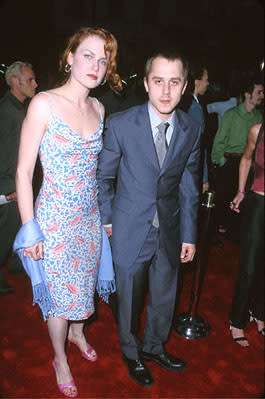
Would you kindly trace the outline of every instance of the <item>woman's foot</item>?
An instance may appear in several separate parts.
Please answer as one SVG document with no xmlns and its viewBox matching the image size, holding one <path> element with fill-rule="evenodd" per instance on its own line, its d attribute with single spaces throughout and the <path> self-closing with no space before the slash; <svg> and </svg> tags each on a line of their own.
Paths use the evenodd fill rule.
<svg viewBox="0 0 265 399">
<path fill-rule="evenodd" d="M 68 339 L 69 342 L 75 344 L 79 349 L 81 353 L 82 357 L 86 358 L 85 359 L 93 362 L 97 360 L 97 354 L 93 347 L 87 343 L 85 336 L 83 333 L 80 335 L 74 335 L 70 328 L 69 330 Z"/>
<path fill-rule="evenodd" d="M 258 332 L 262 335 L 265 336 L 265 328 L 264 321 L 260 320 L 259 320 L 250 314 L 250 322 L 255 321 L 257 325 Z"/>
<path fill-rule="evenodd" d="M 67 363 L 62 363 L 56 362 L 55 359 L 52 363 L 56 376 L 57 384 L 59 389 L 65 396 L 70 397 L 76 397 L 78 393 L 77 388 L 75 384 L 69 367 Z"/>
<path fill-rule="evenodd" d="M 231 326 L 230 325 L 231 334 L 232 332 L 232 337 L 234 341 L 235 342 L 239 345 L 244 348 L 249 347 L 249 343 L 247 339 L 244 334 L 244 330 L 243 329 L 239 329 L 235 327 Z"/>
</svg>

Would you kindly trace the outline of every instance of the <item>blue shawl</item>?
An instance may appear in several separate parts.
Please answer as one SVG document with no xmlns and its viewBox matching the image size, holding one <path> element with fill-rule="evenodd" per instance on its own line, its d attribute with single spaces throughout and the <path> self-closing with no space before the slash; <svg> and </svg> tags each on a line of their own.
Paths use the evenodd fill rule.
<svg viewBox="0 0 265 399">
<path fill-rule="evenodd" d="M 16 236 L 13 246 L 14 251 L 16 251 L 22 262 L 23 266 L 31 281 L 33 292 L 33 305 L 38 304 L 42 312 L 44 320 L 55 310 L 54 302 L 50 294 L 43 267 L 42 260 L 35 261 L 34 258 L 24 257 L 24 249 L 35 245 L 37 242 L 46 240 L 36 220 L 32 219 L 21 227 Z M 105 302 L 108 302 L 108 298 L 110 294 L 116 291 L 116 288 L 114 274 L 111 251 L 109 241 L 106 232 L 102 226 L 102 251 L 98 275 L 98 279 L 96 288 L 99 295 Z"/>
</svg>

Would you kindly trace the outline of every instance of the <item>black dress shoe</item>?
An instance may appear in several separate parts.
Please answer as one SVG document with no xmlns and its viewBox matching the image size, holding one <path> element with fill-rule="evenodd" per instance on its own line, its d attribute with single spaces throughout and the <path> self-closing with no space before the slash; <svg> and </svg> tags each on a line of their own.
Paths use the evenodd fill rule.
<svg viewBox="0 0 265 399">
<path fill-rule="evenodd" d="M 185 362 L 168 353 L 165 351 L 161 354 L 155 354 L 149 353 L 142 351 L 141 356 L 144 361 L 153 361 L 155 362 L 167 370 L 174 371 L 182 371 L 186 369 L 186 365 Z"/>
<path fill-rule="evenodd" d="M 122 357 L 127 367 L 130 377 L 138 384 L 144 387 L 148 387 L 153 385 L 154 381 L 152 376 L 147 367 L 143 364 L 141 360 L 136 360 L 127 358 L 123 353 Z"/>
<path fill-rule="evenodd" d="M 0 288 L 0 295 L 7 295 L 13 293 L 14 289 L 10 286 L 6 284 L 5 285 L 1 285 Z"/>
</svg>

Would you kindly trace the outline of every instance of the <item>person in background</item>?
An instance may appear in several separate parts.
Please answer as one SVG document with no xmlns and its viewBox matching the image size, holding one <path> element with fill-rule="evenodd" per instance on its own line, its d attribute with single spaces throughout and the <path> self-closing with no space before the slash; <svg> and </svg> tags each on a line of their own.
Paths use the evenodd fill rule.
<svg viewBox="0 0 265 399">
<path fill-rule="evenodd" d="M 218 127 L 220 126 L 221 120 L 225 112 L 231 108 L 236 107 L 238 103 L 238 101 L 237 97 L 233 96 L 229 97 L 229 98 L 222 101 L 217 101 L 207 104 L 207 111 L 209 114 L 216 113 L 218 116 Z"/>
<path fill-rule="evenodd" d="M 213 143 L 211 157 L 213 164 L 218 166 L 216 181 L 216 212 L 218 229 L 219 233 L 226 233 L 230 228 L 230 238 L 235 239 L 238 237 L 239 227 L 240 220 L 232 215 L 228 208 L 229 203 L 237 188 L 238 180 L 238 173 L 240 160 L 243 153 L 250 127 L 254 124 L 262 122 L 262 115 L 260 111 L 255 108 L 262 103 L 264 96 L 264 89 L 263 80 L 258 76 L 250 82 L 246 87 L 242 89 L 244 100 L 241 104 L 226 111 L 216 134 Z"/>
<path fill-rule="evenodd" d="M 113 35 L 103 28 L 81 28 L 69 40 L 60 63 L 64 77 L 59 87 L 48 91 L 39 93 L 30 104 L 22 129 L 16 180 L 19 210 L 23 224 L 22 228 L 30 225 L 44 236 L 44 240 L 24 249 L 24 256 L 37 260 L 41 260 L 52 300 L 52 306 L 44 317 L 48 319 L 48 328 L 55 355 L 52 365 L 55 371 L 59 390 L 68 397 L 77 397 L 77 389 L 69 367 L 65 350 L 65 339 L 79 347 L 83 359 L 93 362 L 97 360 L 97 353 L 88 343 L 84 334 L 84 322 L 94 313 L 94 295 L 101 252 L 102 232 L 101 220 L 98 207 L 96 173 L 98 155 L 102 147 L 104 107 L 97 99 L 90 96 L 90 91 L 98 86 L 105 78 L 113 90 L 121 90 L 120 78 L 116 71 L 117 42 Z M 32 175 L 38 152 L 39 152 L 43 170 L 43 183 L 37 199 L 34 213 L 33 206 Z"/>
<path fill-rule="evenodd" d="M 9 89 L 4 96 L 0 100 L 0 295 L 12 293 L 14 289 L 5 282 L 3 271 L 3 267 L 7 261 L 16 234 L 20 226 L 20 221 L 17 203 L 17 198 L 15 184 L 15 177 L 17 162 L 18 150 L 21 126 L 26 114 L 26 110 L 25 101 L 32 98 L 35 94 L 37 86 L 35 75 L 31 64 L 27 62 L 17 61 L 9 66 L 5 72 L 5 78 Z M 13 253 L 10 259 L 8 268 L 9 272 L 19 272 L 23 270 L 19 258 Z"/>
<path fill-rule="evenodd" d="M 175 109 L 186 88 L 188 71 L 187 63 L 183 57 L 175 51 L 164 49 L 147 59 L 144 82 L 145 88 L 149 98 L 149 102 L 112 115 L 107 119 L 103 148 L 100 155 L 97 174 L 99 189 L 99 204 L 102 220 L 108 235 L 112 237 L 112 246 L 116 275 L 120 340 L 123 360 L 133 381 L 145 387 L 151 386 L 154 381 L 151 373 L 144 362 L 153 361 L 167 370 L 176 371 L 186 370 L 185 362 L 166 351 L 164 345 L 168 338 L 171 328 L 175 305 L 179 264 L 192 261 L 194 256 L 197 230 L 197 218 L 199 199 L 199 175 L 201 130 L 199 125 L 183 112 Z M 145 328 L 142 341 L 138 336 L 140 315 L 144 301 L 147 280 L 149 284 L 149 296 L 147 307 Z"/>
<path fill-rule="evenodd" d="M 230 312 L 230 327 L 234 341 L 244 348 L 249 346 L 249 342 L 245 336 L 244 331 L 249 317 L 257 323 L 258 332 L 264 336 L 265 335 L 264 320 L 264 124 L 254 124 L 249 131 L 246 147 L 240 162 L 239 172 L 238 192 L 230 204 L 231 209 L 239 214 L 241 202 L 245 199 L 241 232 L 240 252 L 237 281 L 235 287 L 235 291 Z M 252 166 L 253 154 L 254 152 L 254 179 L 246 199 L 246 183 Z"/>
<path fill-rule="evenodd" d="M 189 81 L 187 89 L 190 93 L 192 97 L 191 103 L 186 112 L 190 115 L 192 119 L 193 119 L 199 123 L 201 127 L 202 135 L 205 131 L 205 118 L 203 108 L 199 102 L 199 98 L 205 94 L 209 85 L 208 75 L 208 71 L 206 67 L 198 64 L 194 64 L 190 69 Z M 206 192 L 209 188 L 208 174 L 207 155 L 207 150 L 205 146 L 202 146 L 203 169 L 202 184 L 202 193 Z"/>
</svg>

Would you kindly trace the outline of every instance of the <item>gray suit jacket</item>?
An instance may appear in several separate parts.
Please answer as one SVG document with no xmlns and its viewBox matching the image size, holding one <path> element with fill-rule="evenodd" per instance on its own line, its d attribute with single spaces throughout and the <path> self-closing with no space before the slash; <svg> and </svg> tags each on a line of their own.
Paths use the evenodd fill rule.
<svg viewBox="0 0 265 399">
<path fill-rule="evenodd" d="M 199 177 L 200 151 L 200 126 L 182 111 L 176 111 L 175 126 L 167 154 L 161 170 L 159 166 L 152 134 L 147 103 L 110 116 L 107 120 L 103 149 L 99 158 L 97 177 L 99 189 L 99 205 L 103 224 L 112 223 L 113 234 L 112 239 L 113 256 L 114 262 L 120 265 L 129 266 L 135 261 L 144 242 L 157 209 L 160 223 L 160 236 L 161 244 L 165 247 L 172 265 L 177 265 L 181 243 L 196 243 L 197 218 L 199 199 L 198 183 Z"/>
</svg>

